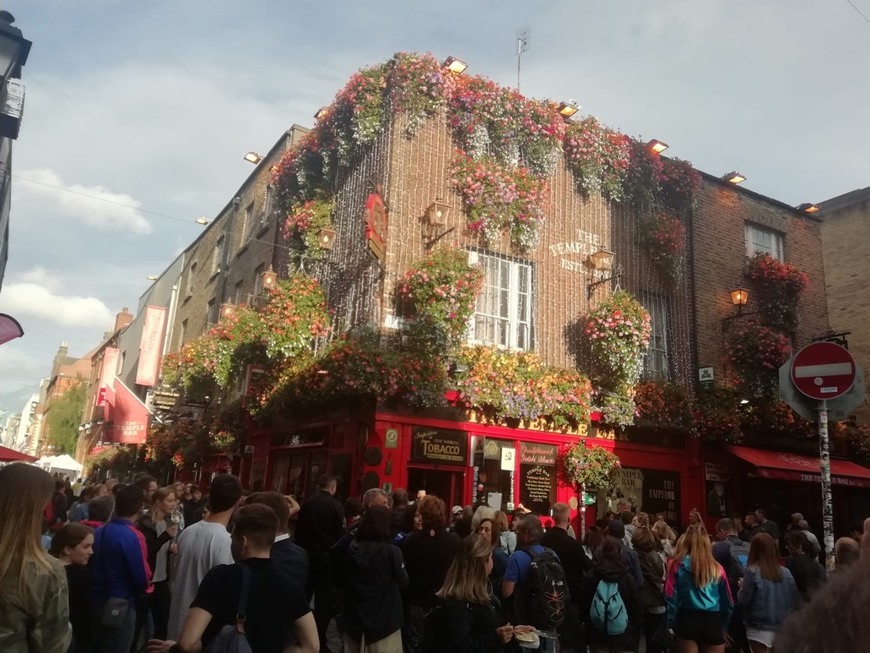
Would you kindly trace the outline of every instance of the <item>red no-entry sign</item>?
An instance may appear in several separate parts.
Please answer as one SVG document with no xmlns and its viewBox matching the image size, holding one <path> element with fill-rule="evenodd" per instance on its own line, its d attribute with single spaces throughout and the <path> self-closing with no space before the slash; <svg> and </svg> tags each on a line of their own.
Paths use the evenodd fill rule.
<svg viewBox="0 0 870 653">
<path fill-rule="evenodd" d="M 794 386 L 803 394 L 813 399 L 824 400 L 839 397 L 849 391 L 855 381 L 856 371 L 856 364 L 850 352 L 840 345 L 829 342 L 817 342 L 809 345 L 800 350 L 793 359 L 790 375 Z"/>
</svg>

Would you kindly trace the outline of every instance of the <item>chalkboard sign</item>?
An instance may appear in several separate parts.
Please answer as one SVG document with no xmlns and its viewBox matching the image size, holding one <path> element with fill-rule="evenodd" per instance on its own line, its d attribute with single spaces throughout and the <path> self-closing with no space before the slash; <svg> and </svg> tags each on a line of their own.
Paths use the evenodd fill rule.
<svg viewBox="0 0 870 653">
<path fill-rule="evenodd" d="M 414 426 L 412 437 L 411 462 L 458 465 L 462 466 L 467 465 L 468 451 L 468 437 L 466 433 L 459 431 L 428 429 L 424 427 Z"/>
<path fill-rule="evenodd" d="M 526 508 L 540 515 L 548 515 L 555 490 L 556 480 L 556 470 L 552 467 L 541 465 L 520 465 L 520 500 Z"/>
<path fill-rule="evenodd" d="M 525 443 L 521 443 L 520 456 L 520 460 L 521 464 L 555 466 L 557 457 L 557 447 L 553 445 Z"/>
</svg>

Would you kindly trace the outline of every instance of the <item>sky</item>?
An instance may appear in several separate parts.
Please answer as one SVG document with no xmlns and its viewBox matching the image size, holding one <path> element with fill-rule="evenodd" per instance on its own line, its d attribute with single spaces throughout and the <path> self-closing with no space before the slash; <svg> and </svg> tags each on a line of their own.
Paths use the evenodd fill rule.
<svg viewBox="0 0 870 653">
<path fill-rule="evenodd" d="M 21 76 L 26 88 L 23 123 L 13 154 L 10 258 L 0 297 L 0 311 L 14 315 L 26 330 L 23 338 L 0 346 L 0 411 L 19 412 L 49 370 L 62 340 L 77 357 L 98 345 L 122 306 L 134 310 L 151 274 L 158 274 L 201 232 L 194 219 L 217 214 L 252 170 L 242 157 L 249 149 L 265 153 L 291 124 L 311 125 L 313 113 L 331 100 L 355 69 L 383 61 L 398 51 L 425 51 L 466 60 L 470 70 L 506 85 L 517 84 L 516 33 L 529 28 L 531 45 L 522 60 L 521 92 L 536 98 L 574 99 L 590 114 L 632 136 L 661 139 L 671 145 L 669 153 L 717 176 L 736 169 L 748 177 L 745 187 L 788 203 L 818 202 L 870 184 L 867 61 L 870 54 L 870 19 L 870 0 L 814 0 L 717 1 L 555 0 L 370 0 L 366 2 L 314 0 L 149 0 L 8 0 L 2 4 L 34 46 Z"/>
</svg>

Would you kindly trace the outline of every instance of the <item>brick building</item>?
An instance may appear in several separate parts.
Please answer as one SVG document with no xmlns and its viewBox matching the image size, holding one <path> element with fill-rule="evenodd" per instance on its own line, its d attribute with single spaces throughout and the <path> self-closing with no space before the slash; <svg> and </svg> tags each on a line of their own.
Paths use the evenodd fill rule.
<svg viewBox="0 0 870 653">
<path fill-rule="evenodd" d="M 818 214 L 822 222 L 822 230 L 827 291 L 827 298 L 831 327 L 835 332 L 848 333 L 847 337 L 849 348 L 866 373 L 870 366 L 870 332 L 864 327 L 870 320 L 870 274 L 867 270 L 867 263 L 870 259 L 870 241 L 867 237 L 870 232 L 870 187 L 852 191 L 825 201 L 819 205 L 821 210 Z M 865 396 L 865 404 L 855 411 L 856 419 L 865 424 L 870 418 L 870 391 Z"/>
<path fill-rule="evenodd" d="M 462 198 L 450 180 L 456 147 L 449 115 L 442 107 L 413 129 L 407 113 L 384 111 L 384 129 L 337 161 L 327 183 L 335 204 L 331 217 L 336 237 L 321 257 L 300 256 L 279 233 L 286 213 L 273 211 L 272 169 L 290 147 L 300 148 L 306 130 L 294 126 L 280 139 L 202 235 L 185 252 L 170 352 L 202 334 L 232 305 L 257 303 L 264 273 L 271 268 L 282 277 L 302 268 L 323 286 L 337 332 L 370 325 L 387 338 L 403 327 L 394 290 L 406 271 L 437 243 L 461 249 L 484 270 L 485 282 L 468 335 L 468 343 L 535 352 L 546 366 L 590 368 L 580 331 L 581 319 L 617 286 L 633 293 L 650 312 L 653 343 L 643 365 L 643 378 L 669 382 L 690 393 L 696 389 L 699 368 L 713 367 L 716 382 L 726 386 L 729 377 L 722 365 L 725 326 L 734 312 L 728 292 L 745 285 L 746 258 L 760 249 L 803 270 L 811 281 L 799 305 L 800 322 L 789 338 L 798 348 L 828 331 L 820 223 L 806 213 L 704 173 L 693 209 L 680 216 L 688 231 L 688 243 L 674 281 L 665 280 L 648 251 L 638 246 L 640 225 L 650 208 L 606 201 L 599 192 L 581 193 L 566 159 L 560 153 L 546 179 L 551 193 L 537 245 L 519 253 L 506 236 L 485 243 L 469 232 Z M 484 422 L 461 409 L 412 409 L 373 403 L 367 407 L 334 406 L 320 414 L 288 412 L 265 423 L 247 423 L 240 452 L 227 461 L 247 485 L 307 496 L 317 476 L 328 470 L 344 478 L 343 493 L 355 494 L 368 487 L 427 489 L 454 503 L 490 501 L 509 511 L 521 502 L 545 513 L 555 499 L 576 503 L 575 489 L 559 484 L 556 468 L 558 446 L 586 437 L 618 454 L 623 464 L 616 486 L 636 495 L 633 508 L 665 514 L 683 524 L 691 507 L 704 508 L 717 480 L 726 483 L 730 510 L 752 507 L 766 497 L 737 491 L 725 478 L 764 477 L 768 469 L 745 458 L 753 452 L 721 444 L 703 447 L 684 430 L 663 428 L 651 433 L 617 431 L 592 423 L 557 432 L 529 424 Z M 776 500 L 770 506 L 781 519 L 794 509 L 794 497 L 765 486 Z M 593 270 L 592 254 L 613 253 L 613 272 Z M 615 495 L 600 494 L 595 507 L 599 513 L 622 505 Z M 450 208 L 442 224 L 432 225 L 427 213 L 435 203 Z M 372 232 L 380 230 L 383 254 L 373 255 Z M 424 445 L 434 438 L 449 456 L 440 456 Z M 752 296 L 744 317 L 751 320 L 755 309 Z M 807 482 L 801 490 L 812 495 L 815 485 Z"/>
<path fill-rule="evenodd" d="M 54 403 L 74 386 L 87 383 L 90 375 L 92 351 L 79 358 L 68 356 L 68 347 L 65 341 L 58 349 L 53 361 L 51 373 L 45 386 L 41 391 L 39 405 L 35 411 L 39 416 L 39 426 L 31 436 L 31 441 L 28 445 L 28 451 L 41 456 L 46 452 L 51 438 L 51 434 L 47 424 L 47 417 Z"/>
</svg>

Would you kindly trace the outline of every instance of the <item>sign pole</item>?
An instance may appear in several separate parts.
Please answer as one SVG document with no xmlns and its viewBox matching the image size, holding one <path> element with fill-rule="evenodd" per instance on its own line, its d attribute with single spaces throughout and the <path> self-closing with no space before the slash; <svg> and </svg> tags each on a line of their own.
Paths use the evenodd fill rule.
<svg viewBox="0 0 870 653">
<path fill-rule="evenodd" d="M 829 436 L 828 427 L 828 413 L 827 400 L 822 400 L 819 405 L 819 436 L 822 503 L 823 533 L 826 567 L 829 572 L 834 569 L 834 551 L 833 515 L 831 481 Z"/>
</svg>

